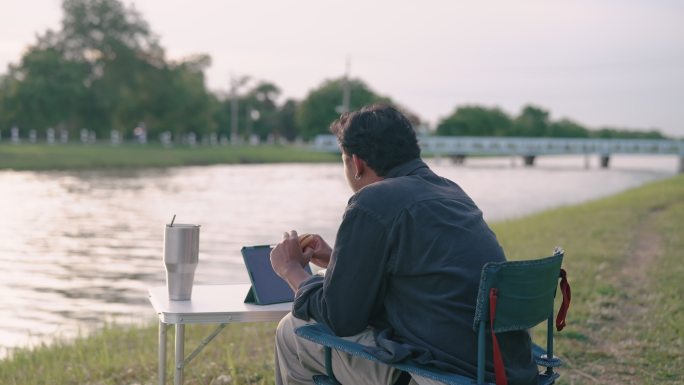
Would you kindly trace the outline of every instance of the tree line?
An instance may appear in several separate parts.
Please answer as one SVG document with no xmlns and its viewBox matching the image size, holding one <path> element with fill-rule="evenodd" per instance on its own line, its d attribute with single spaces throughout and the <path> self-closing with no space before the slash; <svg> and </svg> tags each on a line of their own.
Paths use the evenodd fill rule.
<svg viewBox="0 0 684 385">
<path fill-rule="evenodd" d="M 56 31 L 49 30 L 37 36 L 37 41 L 27 49 L 18 63 L 9 66 L 6 74 L 0 75 L 0 133 L 13 126 L 24 132 L 31 130 L 42 136 L 51 130 L 68 133 L 74 137 L 85 128 L 99 137 L 107 137 L 113 129 L 124 138 L 130 139 L 143 127 L 147 136 L 154 140 L 167 134 L 177 139 L 187 134 L 244 139 L 251 137 L 293 140 L 297 138 L 310 139 L 319 134 L 327 133 L 328 125 L 346 108 L 352 110 L 374 102 L 397 104 L 389 97 L 376 93 L 363 80 L 341 77 L 327 80 L 314 89 L 302 100 L 289 99 L 279 102 L 282 90 L 272 82 L 244 77 L 235 82 L 230 92 L 214 93 L 206 88 L 204 71 L 211 65 L 211 57 L 200 54 L 178 60 L 167 59 L 164 49 L 146 21 L 133 7 L 126 7 L 120 0 L 64 0 L 61 27 Z M 499 109 L 464 105 L 439 122 L 436 129 L 438 135 L 497 136 L 635 137 L 662 138 L 658 131 L 628 131 L 613 129 L 593 131 L 569 120 L 550 121 L 548 112 L 538 107 L 527 105 L 517 117 L 511 117 Z M 422 125 L 418 115 L 400 106 L 414 124 Z M 349 93 L 348 106 L 341 106 L 345 88 Z"/>
<path fill-rule="evenodd" d="M 608 127 L 592 130 L 578 123 L 566 118 L 554 121 L 551 120 L 549 111 L 534 105 L 528 105 L 523 107 L 518 116 L 511 117 L 499 108 L 490 108 L 479 106 L 459 106 L 448 116 L 440 121 L 436 128 L 436 135 L 455 136 L 498 136 L 531 137 L 582 138 L 627 139 L 662 139 L 666 138 L 659 130 L 628 130 Z"/>
</svg>

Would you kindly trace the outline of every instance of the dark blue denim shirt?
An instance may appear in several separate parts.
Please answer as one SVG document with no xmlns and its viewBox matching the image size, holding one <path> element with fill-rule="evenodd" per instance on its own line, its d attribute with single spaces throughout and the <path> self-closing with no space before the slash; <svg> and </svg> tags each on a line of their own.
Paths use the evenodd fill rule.
<svg viewBox="0 0 684 385">
<path fill-rule="evenodd" d="M 423 161 L 416 159 L 394 168 L 379 182 L 366 186 L 351 197 L 338 231 L 332 256 L 325 277 L 313 276 L 301 284 L 294 301 L 293 314 L 300 319 L 313 319 L 326 325 L 340 336 L 355 335 L 370 326 L 375 329 L 377 346 L 369 350 L 385 362 L 397 361 L 409 356 L 419 361 L 461 374 L 475 376 L 477 339 L 473 324 L 477 292 L 482 267 L 486 262 L 506 260 L 504 254 L 495 236 L 483 219 L 481 211 L 458 185 L 433 173 Z M 529 334 L 525 332 L 511 332 L 498 335 L 510 385 L 536 383 L 537 369 L 532 360 Z M 491 349 L 488 349 L 487 375 L 492 379 Z"/>
</svg>

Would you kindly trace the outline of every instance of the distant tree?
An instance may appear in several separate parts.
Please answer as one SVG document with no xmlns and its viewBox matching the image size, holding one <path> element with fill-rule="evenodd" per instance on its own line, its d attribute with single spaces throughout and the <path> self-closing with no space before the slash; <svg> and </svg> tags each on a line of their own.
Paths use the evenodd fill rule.
<svg viewBox="0 0 684 385">
<path fill-rule="evenodd" d="M 439 122 L 436 129 L 437 135 L 456 136 L 500 136 L 507 135 L 510 131 L 512 123 L 511 118 L 504 112 L 497 108 L 489 108 L 477 106 L 462 106 L 455 109 L 453 113 Z"/>
<path fill-rule="evenodd" d="M 524 106 L 519 115 L 513 120 L 504 112 L 497 108 L 489 108 L 472 105 L 458 106 L 452 114 L 441 120 L 438 124 L 436 130 L 436 135 L 473 136 L 508 136 L 531 137 L 582 138 L 623 138 L 646 139 L 666 139 L 667 137 L 657 130 L 631 130 L 611 128 L 602 128 L 598 130 L 591 130 L 572 120 L 565 118 L 558 121 L 551 121 L 549 111 L 537 106 L 529 105 Z"/>
<path fill-rule="evenodd" d="M 149 103 L 151 90 L 145 87 L 150 78 L 161 77 L 154 73 L 156 69 L 164 70 L 164 53 L 146 22 L 134 8 L 126 8 L 119 0 L 64 0 L 62 7 L 64 14 L 61 31 L 53 39 L 43 39 L 42 44 L 54 45 L 60 49 L 66 58 L 84 63 L 90 68 L 86 83 L 90 93 L 89 102 L 81 112 L 87 126 L 98 131 L 106 132 L 113 128 L 125 133 L 131 130 L 141 121 L 145 120 L 145 112 L 150 109 Z"/>
<path fill-rule="evenodd" d="M 252 134 L 256 135 L 262 140 L 273 134 L 277 136 L 279 108 L 277 102 L 281 92 L 279 87 L 270 81 L 254 81 L 254 85 L 243 93 L 237 95 L 237 104 L 238 134 L 245 139 Z M 233 102 L 232 97 L 226 94 L 219 98 L 218 108 L 214 113 L 214 119 L 221 133 L 230 136 L 232 132 L 232 124 Z"/>
<path fill-rule="evenodd" d="M 217 103 L 216 107 L 213 112 L 213 120 L 217 127 L 217 131 L 220 135 L 224 135 L 229 138 L 231 134 L 231 118 L 232 108 L 230 103 L 230 99 L 225 95 L 220 95 L 215 98 Z"/>
<path fill-rule="evenodd" d="M 167 61 L 157 38 L 151 31 L 147 23 L 134 8 L 127 8 L 118 0 L 64 0 L 61 31 L 49 31 L 38 37 L 38 41 L 23 56 L 19 65 L 11 66 L 8 74 L 0 85 L 2 93 L 0 100 L 1 121 L 11 121 L 22 126 L 43 129 L 48 126 L 58 126 L 74 131 L 84 127 L 96 131 L 99 137 L 107 136 L 112 128 L 126 135 L 140 122 L 144 122 L 152 139 L 161 131 L 208 133 L 216 130 L 214 115 L 218 105 L 216 98 L 205 89 L 204 72 L 211 59 L 205 55 L 198 55 L 176 62 Z"/>
<path fill-rule="evenodd" d="M 535 137 L 543 137 L 548 136 L 550 120 L 548 111 L 536 106 L 528 105 L 522 108 L 522 110 L 519 116 L 514 120 L 513 125 L 512 136 Z"/>
<path fill-rule="evenodd" d="M 651 130 L 643 131 L 639 131 L 639 135 L 638 133 L 639 138 L 646 139 L 671 139 L 671 138 L 656 129 L 649 129 Z"/>
<path fill-rule="evenodd" d="M 86 61 L 101 67 L 106 63 L 111 62 L 121 55 L 132 54 L 140 59 L 162 67 L 164 63 L 164 50 L 159 46 L 157 37 L 153 35 L 147 23 L 133 7 L 127 8 L 120 0 L 64 0 L 62 6 L 64 14 L 61 31 L 59 35 L 58 44 L 62 44 L 68 56 Z"/>
<path fill-rule="evenodd" d="M 8 74 L 0 86 L 0 92 L 2 100 L 2 122 L 6 125 L 17 125 L 23 128 L 42 131 L 49 127 L 74 128 L 83 123 L 79 113 L 80 108 L 86 101 L 87 91 L 83 83 L 87 76 L 87 68 L 81 63 L 71 60 L 65 59 L 58 50 L 51 48 L 40 49 L 33 46 L 22 58 L 21 63 L 17 66 L 10 66 Z"/>
<path fill-rule="evenodd" d="M 548 129 L 548 137 L 571 138 L 586 138 L 589 136 L 589 132 L 586 128 L 575 122 L 571 120 L 567 119 L 562 119 L 562 120 L 550 123 Z"/>
<path fill-rule="evenodd" d="M 298 102 L 293 99 L 289 99 L 284 102 L 284 104 L 279 108 L 278 115 L 276 136 L 283 137 L 289 141 L 295 140 L 298 135 L 295 119 L 296 112 L 298 107 Z"/>
<path fill-rule="evenodd" d="M 597 130 L 590 131 L 590 136 L 594 138 L 609 139 L 667 139 L 669 138 L 657 130 L 650 130 L 646 131 L 625 129 L 621 129 L 605 127 Z"/>
<path fill-rule="evenodd" d="M 329 134 L 328 128 L 331 122 L 340 116 L 340 107 L 342 103 L 343 87 L 343 78 L 324 81 L 319 87 L 311 91 L 307 96 L 300 104 L 296 114 L 296 122 L 299 134 L 306 139 L 310 139 L 319 134 Z M 360 79 L 349 79 L 350 95 L 350 110 L 358 109 L 368 104 L 375 103 L 383 103 L 392 104 L 391 99 L 377 94 L 372 90 Z"/>
<path fill-rule="evenodd" d="M 246 119 L 251 119 L 251 134 L 257 135 L 260 139 L 264 140 L 270 135 L 279 135 L 279 121 L 277 101 L 281 93 L 280 88 L 273 83 L 265 81 L 259 81 L 253 88 L 249 90 L 243 101 Z"/>
<path fill-rule="evenodd" d="M 208 55 L 195 55 L 176 63 L 168 64 L 165 68 L 152 71 L 153 75 L 146 78 L 150 82 L 166 78 L 166 83 L 158 84 L 149 84 L 150 93 L 146 102 L 149 110 L 139 111 L 145 120 L 152 122 L 152 132 L 159 131 L 171 131 L 177 135 L 187 132 L 193 132 L 200 135 L 214 133 L 218 134 L 218 126 L 214 116 L 215 112 L 219 107 L 218 99 L 205 88 L 204 70 L 212 63 Z"/>
</svg>

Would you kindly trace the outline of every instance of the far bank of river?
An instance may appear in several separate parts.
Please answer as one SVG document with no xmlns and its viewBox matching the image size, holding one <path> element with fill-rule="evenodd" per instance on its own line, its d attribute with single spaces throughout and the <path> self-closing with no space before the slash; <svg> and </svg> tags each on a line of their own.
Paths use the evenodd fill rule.
<svg viewBox="0 0 684 385">
<path fill-rule="evenodd" d="M 312 151 L 304 145 L 262 145 L 256 146 L 242 145 L 238 146 L 222 145 L 211 146 L 205 145 L 193 147 L 189 146 L 164 147 L 158 144 L 123 144 L 115 146 L 104 144 L 57 144 L 53 145 L 39 144 L 20 144 L 0 143 L 0 169 L 25 170 L 110 170 L 154 168 L 223 164 L 286 163 L 310 163 L 339 161 L 339 155 Z"/>
<path fill-rule="evenodd" d="M 161 260 L 163 226 L 176 214 L 176 223 L 201 223 L 200 263 L 195 281 L 202 284 L 248 282 L 239 252 L 241 246 L 276 242 L 285 229 L 319 233 L 331 242 L 350 193 L 338 163 L 292 164 L 224 165 L 154 169 L 28 172 L 0 171 L 0 203 L 3 219 L 0 223 L 0 263 L 8 268 L 0 286 L 0 350 L 34 343 L 59 334 L 69 336 L 78 331 L 100 326 L 105 320 L 135 321 L 154 317 L 146 297 L 146 288 L 164 283 L 164 270 Z M 511 166 L 511 158 L 468 159 L 466 166 L 456 166 L 444 159 L 428 161 L 436 172 L 459 183 L 476 201 L 490 222 L 519 217 L 550 208 L 591 200 L 676 174 L 676 157 L 614 157 L 611 169 L 600 169 L 594 164 L 586 171 L 582 157 L 541 157 L 536 167 Z"/>
</svg>

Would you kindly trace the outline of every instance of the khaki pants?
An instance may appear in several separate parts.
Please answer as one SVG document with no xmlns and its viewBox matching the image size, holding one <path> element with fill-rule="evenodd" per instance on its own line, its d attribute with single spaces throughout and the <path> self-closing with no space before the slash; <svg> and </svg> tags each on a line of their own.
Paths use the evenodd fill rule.
<svg viewBox="0 0 684 385">
<path fill-rule="evenodd" d="M 297 327 L 310 323 L 296 318 L 290 313 L 281 320 L 277 328 L 275 346 L 275 376 L 277 385 L 288 385 L 313 384 L 312 376 L 316 374 L 325 374 L 324 347 L 297 336 L 294 331 Z M 389 366 L 333 350 L 332 355 L 333 370 L 338 381 L 344 385 L 392 385 L 400 375 L 400 371 Z M 373 333 L 369 328 L 363 332 L 345 339 L 365 345 L 375 345 Z M 440 383 L 421 377 L 415 377 L 409 385 L 436 385 Z"/>
</svg>

